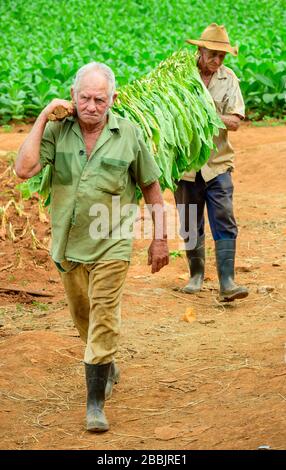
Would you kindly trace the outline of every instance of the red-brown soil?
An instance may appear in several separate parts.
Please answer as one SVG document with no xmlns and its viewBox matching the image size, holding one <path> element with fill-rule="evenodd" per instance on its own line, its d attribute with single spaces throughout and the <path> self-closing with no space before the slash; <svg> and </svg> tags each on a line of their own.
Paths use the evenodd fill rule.
<svg viewBox="0 0 286 470">
<path fill-rule="evenodd" d="M 83 364 L 83 347 L 70 318 L 59 276 L 48 255 L 49 223 L 39 212 L 37 199 L 21 202 L 15 184 L 19 182 L 13 173 L 13 154 L 26 136 L 27 126 L 16 126 L 10 133 L 0 130 L 0 225 L 0 281 L 0 287 L 53 293 L 53 297 L 39 297 L 23 292 L 0 292 L 0 443 L 0 449 L 255 449 L 263 444 L 275 449 L 285 449 L 286 440 L 285 419 L 286 397 L 286 205 L 285 192 L 286 170 L 286 127 L 255 127 L 245 123 L 239 131 L 231 136 L 236 152 L 236 169 L 234 173 L 236 217 L 239 225 L 237 264 L 237 280 L 250 288 L 249 298 L 230 304 L 220 304 L 217 299 L 217 282 L 212 238 L 207 231 L 207 269 L 204 289 L 199 295 L 189 296 L 171 289 L 183 286 L 187 278 L 187 267 L 184 257 L 179 256 L 179 238 L 170 241 L 171 258 L 170 265 L 154 276 L 146 265 L 148 240 L 137 240 L 123 298 L 121 343 L 117 358 L 121 371 L 121 379 L 105 408 L 111 425 L 110 432 L 100 435 L 85 432 L 85 390 Z M 191 308 L 195 320 L 191 323 L 182 320 L 186 310 Z M 11 203 L 3 218 L 3 209 L 10 200 L 16 200 L 17 207 Z M 173 204 L 172 194 L 165 193 L 166 202 Z"/>
</svg>

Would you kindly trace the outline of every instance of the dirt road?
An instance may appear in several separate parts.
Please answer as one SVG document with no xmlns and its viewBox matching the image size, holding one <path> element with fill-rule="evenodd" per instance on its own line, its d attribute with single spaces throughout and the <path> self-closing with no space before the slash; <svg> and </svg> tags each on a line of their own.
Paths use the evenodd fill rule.
<svg viewBox="0 0 286 470">
<path fill-rule="evenodd" d="M 275 449 L 286 449 L 285 415 L 286 403 L 286 209 L 285 189 L 286 173 L 286 128 L 244 126 L 231 137 L 236 150 L 235 193 L 235 208 L 239 229 L 237 264 L 237 280 L 250 288 L 250 297 L 228 305 L 217 302 L 217 284 L 213 245 L 209 230 L 207 234 L 207 268 L 204 290 L 198 295 L 190 296 L 176 292 L 171 288 L 184 285 L 187 278 L 186 262 L 180 255 L 178 238 L 169 242 L 172 256 L 170 266 L 153 276 L 146 265 L 147 241 L 135 241 L 133 258 L 123 299 L 122 335 L 118 359 L 122 377 L 106 407 L 111 426 L 110 432 L 100 435 L 88 434 L 85 430 L 85 390 L 83 364 L 83 347 L 71 322 L 59 277 L 45 249 L 49 242 L 49 224 L 44 214 L 39 213 L 37 199 L 24 203 L 24 213 L 11 203 L 6 213 L 0 241 L 0 287 L 42 291 L 54 297 L 36 297 L 26 292 L 2 292 L 0 299 L 0 384 L 1 391 L 0 426 L 0 449 L 254 449 L 263 444 Z M 11 133 L 0 132 L 0 162 L 1 206 L 19 198 L 12 169 L 12 151 L 17 149 L 26 134 L 27 128 L 19 126 Z M 181 320 L 187 309 L 191 309 L 195 320 L 191 323 Z M 164 195 L 169 204 L 173 204 L 173 196 L 169 193 Z"/>
</svg>

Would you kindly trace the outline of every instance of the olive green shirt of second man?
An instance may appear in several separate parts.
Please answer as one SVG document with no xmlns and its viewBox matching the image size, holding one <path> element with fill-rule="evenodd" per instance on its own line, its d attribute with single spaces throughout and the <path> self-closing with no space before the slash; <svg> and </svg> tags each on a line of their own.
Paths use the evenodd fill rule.
<svg viewBox="0 0 286 470">
<path fill-rule="evenodd" d="M 51 256 L 55 262 L 61 263 L 67 260 L 80 263 L 89 263 L 114 259 L 130 261 L 132 246 L 132 231 L 130 227 L 130 204 L 136 205 L 136 182 L 141 186 L 147 186 L 159 179 L 161 173 L 154 159 L 150 154 L 144 141 L 141 130 L 128 120 L 115 115 L 109 110 L 108 120 L 89 158 L 87 158 L 85 146 L 79 123 L 76 118 L 70 117 L 61 122 L 51 122 L 47 124 L 41 143 L 40 160 L 42 167 L 50 164 L 52 169 L 51 214 L 52 239 Z M 124 226 L 128 235 L 121 234 Z"/>
</svg>

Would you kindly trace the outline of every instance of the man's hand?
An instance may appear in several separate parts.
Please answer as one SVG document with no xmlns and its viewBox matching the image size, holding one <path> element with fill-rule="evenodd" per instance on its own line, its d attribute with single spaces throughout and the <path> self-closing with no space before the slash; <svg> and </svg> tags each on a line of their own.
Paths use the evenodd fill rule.
<svg viewBox="0 0 286 470">
<path fill-rule="evenodd" d="M 43 110 L 41 114 L 43 114 L 47 120 L 51 119 L 52 120 L 57 120 L 57 108 L 61 107 L 67 110 L 68 115 L 72 115 L 74 113 L 75 109 L 73 103 L 69 101 L 61 99 L 56 98 L 51 101 Z M 55 118 L 53 119 L 51 118 L 54 114 Z"/>
<path fill-rule="evenodd" d="M 152 265 L 152 269 L 151 270 L 152 274 L 160 271 L 160 269 L 169 264 L 169 252 L 167 242 L 167 240 L 155 239 L 154 239 L 151 244 L 148 251 L 148 265 Z"/>
<path fill-rule="evenodd" d="M 225 125 L 228 131 L 237 131 L 241 122 L 241 120 L 239 116 L 237 115 L 219 115 L 219 116 Z"/>
</svg>

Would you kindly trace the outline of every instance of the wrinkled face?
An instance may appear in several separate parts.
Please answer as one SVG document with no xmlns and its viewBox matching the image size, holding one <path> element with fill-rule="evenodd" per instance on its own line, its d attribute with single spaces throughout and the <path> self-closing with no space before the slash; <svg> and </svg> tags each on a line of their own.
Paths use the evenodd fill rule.
<svg viewBox="0 0 286 470">
<path fill-rule="evenodd" d="M 80 81 L 79 88 L 75 90 L 71 89 L 72 98 L 75 103 L 79 120 L 88 125 L 96 125 L 105 121 L 108 110 L 113 104 L 116 94 L 110 97 L 108 80 L 100 73 L 93 71 L 84 75 Z"/>
<path fill-rule="evenodd" d="M 226 52 L 207 49 L 205 48 L 199 48 L 200 54 L 200 62 L 203 68 L 207 71 L 211 73 L 215 73 L 222 64 L 226 55 Z"/>
</svg>

